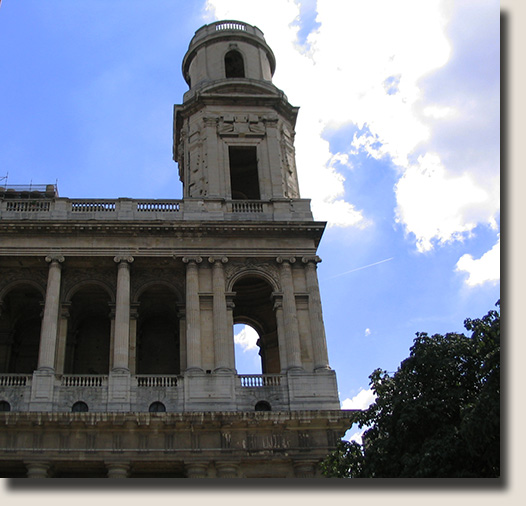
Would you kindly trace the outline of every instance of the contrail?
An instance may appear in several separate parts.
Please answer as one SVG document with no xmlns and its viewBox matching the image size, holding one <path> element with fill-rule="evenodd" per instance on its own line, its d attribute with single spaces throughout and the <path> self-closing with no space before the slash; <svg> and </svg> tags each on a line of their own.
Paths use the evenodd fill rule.
<svg viewBox="0 0 526 506">
<path fill-rule="evenodd" d="M 395 257 L 391 257 L 387 259 L 386 259 L 364 266 L 347 271 L 331 277 L 325 279 L 332 279 L 346 275 L 353 272 L 361 270 L 392 260 Z"/>
</svg>

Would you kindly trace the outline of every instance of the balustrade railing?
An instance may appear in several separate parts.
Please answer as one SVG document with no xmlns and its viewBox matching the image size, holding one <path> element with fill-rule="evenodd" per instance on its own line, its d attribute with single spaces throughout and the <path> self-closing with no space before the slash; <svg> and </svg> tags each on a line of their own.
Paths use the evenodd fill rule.
<svg viewBox="0 0 526 506">
<path fill-rule="evenodd" d="M 245 24 L 237 22 L 232 22 L 228 21 L 226 22 L 221 22 L 215 25 L 215 30 L 240 30 L 245 31 L 247 30 L 247 26 Z"/>
<path fill-rule="evenodd" d="M 263 202 L 245 201 L 232 201 L 232 212 L 237 213 L 262 213 L 264 209 L 263 208 Z"/>
<path fill-rule="evenodd" d="M 6 211 L 11 212 L 46 212 L 50 210 L 50 202 L 42 200 L 43 201 L 37 200 L 32 201 L 30 200 L 19 200 L 11 201 L 7 200 L 6 203 Z"/>
<path fill-rule="evenodd" d="M 171 375 L 137 375 L 136 377 L 137 387 L 176 387 L 178 383 L 178 377 Z"/>
<path fill-rule="evenodd" d="M 115 212 L 116 208 L 116 203 L 113 201 L 101 201 L 87 200 L 81 201 L 75 200 L 71 202 L 71 211 L 75 213 L 98 212 Z"/>
<path fill-rule="evenodd" d="M 138 212 L 179 212 L 181 207 L 179 202 L 175 201 L 142 201 L 137 203 L 136 208 Z"/>
<path fill-rule="evenodd" d="M 3 386 L 7 387 L 26 386 L 31 384 L 31 380 L 32 376 L 24 374 L 0 374 L 0 387 Z"/>
<path fill-rule="evenodd" d="M 281 385 L 282 375 L 276 374 L 265 374 L 263 375 L 237 375 L 240 379 L 242 387 L 260 387 L 279 386 Z"/>
<path fill-rule="evenodd" d="M 260 220 L 264 214 L 266 220 L 301 220 L 310 218 L 310 200 L 280 201 L 205 199 L 174 200 L 94 199 L 71 199 L 63 198 L 34 200 L 26 199 L 9 199 L 0 197 L 0 220 L 32 219 L 39 220 L 83 220 L 87 219 L 124 221 L 131 220 L 176 220 L 193 219 L 206 220 L 208 215 L 213 220 L 221 219 L 221 213 L 225 220 Z"/>
<path fill-rule="evenodd" d="M 107 385 L 107 381 L 108 377 L 104 375 L 63 375 L 61 379 L 61 385 L 67 387 L 102 387 Z"/>
</svg>

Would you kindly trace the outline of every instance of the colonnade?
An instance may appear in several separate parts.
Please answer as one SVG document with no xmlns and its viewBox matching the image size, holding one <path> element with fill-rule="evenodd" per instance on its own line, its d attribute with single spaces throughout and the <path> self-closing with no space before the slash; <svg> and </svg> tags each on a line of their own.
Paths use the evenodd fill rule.
<svg viewBox="0 0 526 506">
<path fill-rule="evenodd" d="M 200 256 L 188 256 L 181 259 L 186 266 L 185 341 L 181 345 L 186 355 L 182 361 L 188 372 L 199 372 L 211 364 L 203 364 L 202 307 L 200 280 L 200 271 L 207 262 L 211 269 L 213 344 L 214 371 L 235 372 L 233 344 L 233 294 L 227 292 L 224 266 L 230 261 L 224 256 L 208 258 L 206 262 Z M 277 257 L 276 261 L 279 269 L 279 284 L 282 292 L 273 292 L 275 314 L 279 341 L 282 370 L 302 370 L 301 340 L 293 276 L 293 265 L 296 261 L 295 257 L 289 258 Z M 113 259 L 117 265 L 117 283 L 115 303 L 113 341 L 111 362 L 111 371 L 117 373 L 129 373 L 130 351 L 131 307 L 131 266 L 134 260 L 133 256 L 117 256 Z M 55 369 L 55 357 L 59 331 L 61 274 L 65 258 L 61 256 L 48 256 L 45 261 L 49 263 L 37 371 L 53 373 Z M 315 370 L 328 369 L 328 358 L 316 269 L 319 258 L 314 256 L 300 258 L 304 269 L 308 301 L 308 315 L 312 346 L 312 359 Z M 61 336 L 60 342 L 63 347 L 64 330 L 60 328 Z"/>
</svg>

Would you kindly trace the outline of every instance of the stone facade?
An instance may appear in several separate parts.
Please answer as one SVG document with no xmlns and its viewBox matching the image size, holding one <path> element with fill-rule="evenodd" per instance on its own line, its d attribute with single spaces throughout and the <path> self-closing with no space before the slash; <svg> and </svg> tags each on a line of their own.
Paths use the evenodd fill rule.
<svg viewBox="0 0 526 506">
<path fill-rule="evenodd" d="M 59 197 L 55 187 L 0 187 L 0 475 L 37 477 L 86 476 L 131 477 L 164 476 L 187 477 L 319 477 L 318 464 L 351 424 L 353 413 L 340 410 L 335 372 L 329 366 L 316 269 L 319 258 L 316 253 L 325 224 L 313 220 L 308 199 L 300 199 L 294 152 L 294 132 L 297 110 L 271 82 L 276 61 L 260 30 L 247 24 L 229 21 L 206 25 L 195 33 L 183 62 L 183 73 L 190 88 L 174 111 L 174 153 L 184 190 L 182 200 L 72 199 Z M 238 375 L 234 357 L 233 324 L 248 323 L 258 332 L 263 374 Z"/>
</svg>

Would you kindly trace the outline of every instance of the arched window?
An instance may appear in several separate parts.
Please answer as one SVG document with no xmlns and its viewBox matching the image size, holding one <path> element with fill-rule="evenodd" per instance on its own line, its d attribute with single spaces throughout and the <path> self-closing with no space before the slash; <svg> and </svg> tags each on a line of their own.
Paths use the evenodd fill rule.
<svg viewBox="0 0 526 506">
<path fill-rule="evenodd" d="M 266 401 L 258 401 L 255 406 L 255 411 L 271 411 L 271 405 Z"/>
<path fill-rule="evenodd" d="M 259 337 L 256 342 L 261 360 L 261 374 L 279 374 L 281 370 L 278 341 L 276 316 L 272 299 L 273 288 L 266 280 L 258 276 L 249 275 L 236 281 L 231 291 L 235 292 L 233 316 L 234 316 L 234 324 L 244 324 L 252 327 Z"/>
<path fill-rule="evenodd" d="M 11 408 L 10 404 L 6 401 L 2 401 L 4 400 L 0 401 L 0 412 L 8 412 L 12 409 Z"/>
<path fill-rule="evenodd" d="M 245 76 L 244 63 L 242 55 L 236 50 L 230 50 L 225 56 L 225 73 L 227 78 L 244 78 Z"/>
<path fill-rule="evenodd" d="M 166 412 L 166 408 L 164 404 L 160 402 L 156 401 L 151 404 L 149 408 L 149 412 Z"/>
<path fill-rule="evenodd" d="M 88 406 L 85 402 L 81 401 L 77 401 L 79 402 L 75 402 L 72 407 L 72 412 L 87 412 L 89 411 Z"/>
</svg>

